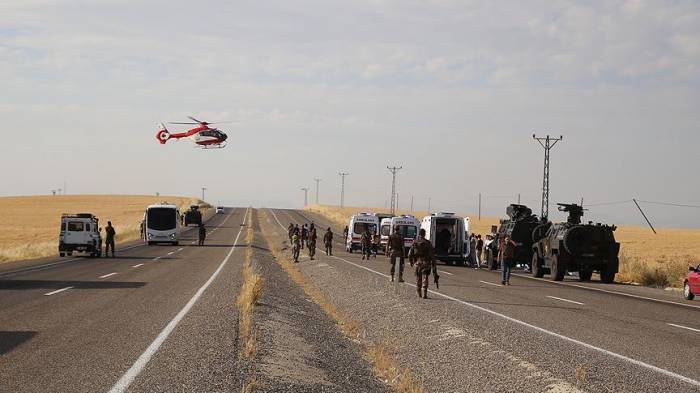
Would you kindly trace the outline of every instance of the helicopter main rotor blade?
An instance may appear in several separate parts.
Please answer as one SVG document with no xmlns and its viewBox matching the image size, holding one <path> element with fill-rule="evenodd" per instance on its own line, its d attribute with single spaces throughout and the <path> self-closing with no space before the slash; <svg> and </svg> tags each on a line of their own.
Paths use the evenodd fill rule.
<svg viewBox="0 0 700 393">
<path fill-rule="evenodd" d="M 168 124 L 185 125 L 199 125 L 203 123 L 184 122 L 168 122 Z"/>
<path fill-rule="evenodd" d="M 206 122 L 204 122 L 197 119 L 191 116 L 186 116 L 190 119 L 198 123 L 199 124 L 209 124 Z"/>
</svg>

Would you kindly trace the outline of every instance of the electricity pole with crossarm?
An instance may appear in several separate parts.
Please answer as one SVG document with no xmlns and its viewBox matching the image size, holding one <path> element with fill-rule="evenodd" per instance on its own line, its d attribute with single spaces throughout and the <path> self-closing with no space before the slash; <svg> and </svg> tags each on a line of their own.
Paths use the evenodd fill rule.
<svg viewBox="0 0 700 393">
<path fill-rule="evenodd" d="M 533 139 L 537 140 L 545 150 L 544 165 L 541 208 L 541 218 L 546 220 L 548 218 L 549 206 L 550 170 L 550 152 L 557 142 L 561 141 L 564 137 L 553 138 L 548 135 L 545 138 L 537 137 L 533 133 Z"/>
</svg>

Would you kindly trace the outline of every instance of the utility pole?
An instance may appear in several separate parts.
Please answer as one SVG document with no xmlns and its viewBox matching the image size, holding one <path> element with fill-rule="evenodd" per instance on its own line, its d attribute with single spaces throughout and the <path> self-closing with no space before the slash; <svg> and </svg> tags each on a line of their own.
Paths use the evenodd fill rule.
<svg viewBox="0 0 700 393">
<path fill-rule="evenodd" d="M 345 190 L 344 192 L 345 184 L 345 177 L 350 173 L 340 172 L 339 175 L 341 178 L 341 190 L 340 203 L 340 207 L 343 208 L 344 206 L 344 196 Z"/>
<path fill-rule="evenodd" d="M 522 194 L 518 193 L 518 199 L 517 197 L 518 204 L 521 204 L 521 195 Z"/>
<path fill-rule="evenodd" d="M 482 195 L 480 192 L 478 195 L 478 219 L 480 222 L 481 218 L 481 205 Z"/>
<path fill-rule="evenodd" d="M 411 196 L 411 205 L 410 210 L 412 214 L 414 211 L 414 196 Z"/>
<path fill-rule="evenodd" d="M 399 193 L 397 193 L 396 196 L 396 210 L 399 210 Z"/>
<path fill-rule="evenodd" d="M 431 209 L 431 199 L 429 196 L 428 201 L 428 212 L 430 215 Z"/>
<path fill-rule="evenodd" d="M 317 206 L 319 203 L 319 184 L 322 179 L 318 178 L 315 178 L 314 180 L 316 183 L 316 191 L 315 202 Z"/>
<path fill-rule="evenodd" d="M 553 138 L 548 135 L 544 138 L 538 137 L 533 133 L 533 139 L 537 140 L 544 149 L 545 150 L 544 165 L 543 178 L 542 197 L 541 218 L 546 219 L 548 218 L 549 204 L 549 192 L 550 184 L 549 180 L 550 176 L 550 151 L 557 143 L 563 139 L 563 137 Z"/>
<path fill-rule="evenodd" d="M 387 168 L 392 174 L 392 183 L 391 204 L 391 214 L 395 214 L 396 210 L 397 203 L 396 198 L 396 176 L 397 172 L 403 168 L 401 167 L 395 167 L 397 166 L 391 167 L 387 166 Z"/>
<path fill-rule="evenodd" d="M 205 199 L 205 191 L 208 189 L 205 187 L 200 188 L 202 189 L 202 200 L 204 203 Z"/>
<path fill-rule="evenodd" d="M 308 194 L 309 188 L 305 187 L 300 189 L 303 191 L 304 191 L 304 206 L 305 208 L 308 204 Z"/>
</svg>

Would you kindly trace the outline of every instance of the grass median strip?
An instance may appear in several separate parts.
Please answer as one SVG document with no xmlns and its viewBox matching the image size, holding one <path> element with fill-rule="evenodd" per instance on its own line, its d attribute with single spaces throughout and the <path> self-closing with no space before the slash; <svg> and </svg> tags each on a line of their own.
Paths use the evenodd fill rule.
<svg viewBox="0 0 700 393">
<path fill-rule="evenodd" d="M 366 358 L 372 363 L 375 374 L 391 387 L 395 392 L 404 393 L 420 393 L 424 392 L 422 381 L 415 377 L 410 371 L 399 366 L 392 354 L 390 348 L 383 344 L 372 343 L 363 338 L 362 327 L 355 321 L 338 310 L 312 283 L 308 282 L 302 273 L 293 262 L 291 256 L 280 248 L 273 239 L 276 235 L 262 226 L 262 233 L 276 261 L 287 273 L 293 281 L 303 289 L 307 296 L 317 303 L 330 318 L 335 321 L 340 331 L 363 347 Z M 268 217 L 270 222 L 279 221 L 274 217 Z M 262 212 L 267 216 L 269 212 Z"/>
</svg>

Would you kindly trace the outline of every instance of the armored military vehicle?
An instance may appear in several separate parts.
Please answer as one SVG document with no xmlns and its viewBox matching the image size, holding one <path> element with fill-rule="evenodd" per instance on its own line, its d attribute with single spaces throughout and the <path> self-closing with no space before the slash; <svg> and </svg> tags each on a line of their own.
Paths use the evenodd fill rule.
<svg viewBox="0 0 700 393">
<path fill-rule="evenodd" d="M 188 226 L 191 224 L 198 226 L 202 224 L 202 214 L 200 210 L 198 205 L 191 205 L 189 211 L 185 212 L 184 219 L 184 226 Z"/>
<path fill-rule="evenodd" d="M 559 281 L 563 279 L 566 272 L 578 272 L 580 281 L 590 280 L 594 271 L 600 272 L 601 281 L 605 283 L 613 282 L 619 266 L 618 256 L 620 247 L 614 236 L 615 226 L 589 223 L 581 224 L 584 209 L 580 206 L 575 204 L 558 204 L 560 211 L 569 213 L 567 222 L 552 224 L 544 236 L 533 244 L 532 267 L 532 272 L 534 276 L 539 278 L 549 271 L 552 280 Z"/>
<path fill-rule="evenodd" d="M 494 240 L 487 249 L 487 260 L 489 268 L 492 270 L 498 269 L 497 253 L 500 240 L 506 236 L 510 236 L 513 241 L 517 243 L 515 255 L 515 259 L 518 263 L 528 265 L 532 259 L 532 246 L 534 241 L 538 239 L 536 235 L 533 240 L 533 231 L 544 223 L 537 216 L 533 214 L 531 209 L 524 205 L 516 204 L 511 204 L 506 209 L 506 213 L 509 218 L 501 221 L 497 231 L 494 235 Z"/>
</svg>

